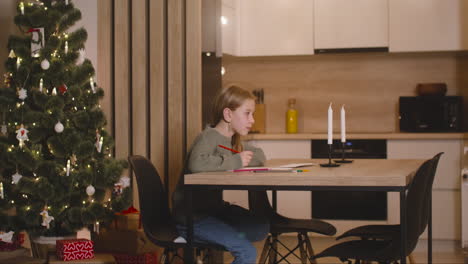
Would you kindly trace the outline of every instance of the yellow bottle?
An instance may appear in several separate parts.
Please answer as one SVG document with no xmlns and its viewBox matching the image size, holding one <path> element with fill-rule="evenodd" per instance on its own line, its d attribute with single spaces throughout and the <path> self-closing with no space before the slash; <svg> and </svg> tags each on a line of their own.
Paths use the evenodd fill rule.
<svg viewBox="0 0 468 264">
<path fill-rule="evenodd" d="M 296 101 L 294 98 L 290 98 L 288 101 L 288 105 L 289 105 L 288 109 L 286 113 L 286 132 L 289 133 L 297 133 L 297 127 L 298 129 L 297 120 L 297 110 L 295 109 L 295 105 Z"/>
</svg>

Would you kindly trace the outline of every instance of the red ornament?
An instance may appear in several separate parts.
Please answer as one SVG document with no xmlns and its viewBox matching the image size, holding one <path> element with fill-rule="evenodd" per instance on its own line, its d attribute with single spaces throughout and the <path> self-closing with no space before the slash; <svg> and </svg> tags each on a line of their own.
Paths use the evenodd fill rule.
<svg viewBox="0 0 468 264">
<path fill-rule="evenodd" d="M 59 87 L 59 91 L 62 95 L 67 92 L 68 88 L 65 84 L 63 84 Z"/>
</svg>

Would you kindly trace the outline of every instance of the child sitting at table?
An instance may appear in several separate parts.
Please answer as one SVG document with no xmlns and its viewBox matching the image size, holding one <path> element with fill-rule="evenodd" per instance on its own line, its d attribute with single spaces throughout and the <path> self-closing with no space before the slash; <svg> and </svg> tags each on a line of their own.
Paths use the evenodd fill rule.
<svg viewBox="0 0 468 264">
<path fill-rule="evenodd" d="M 255 110 L 255 97 L 248 91 L 236 86 L 230 86 L 219 93 L 215 100 L 212 113 L 214 122 L 203 131 L 194 141 L 189 151 L 183 174 L 211 171 L 223 171 L 237 169 L 248 166 L 262 166 L 265 160 L 265 156 L 262 150 L 241 142 L 240 136 L 247 135 L 254 122 L 253 114 Z M 223 245 L 234 257 L 233 264 L 249 264 L 256 263 L 256 249 L 251 242 L 264 239 L 269 231 L 268 220 L 264 217 L 256 215 L 244 208 L 223 201 L 222 190 L 206 190 L 202 191 L 193 191 L 193 231 L 195 241 L 203 241 Z M 174 214 L 175 218 L 178 223 L 177 228 L 182 236 L 186 238 L 186 230 L 185 221 L 186 217 L 183 193 L 183 175 L 182 175 L 173 196 Z"/>
</svg>

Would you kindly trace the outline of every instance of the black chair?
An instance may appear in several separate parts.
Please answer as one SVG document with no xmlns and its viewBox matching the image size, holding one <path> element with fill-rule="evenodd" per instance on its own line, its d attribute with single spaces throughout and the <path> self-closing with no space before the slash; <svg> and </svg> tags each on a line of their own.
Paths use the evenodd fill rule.
<svg viewBox="0 0 468 264">
<path fill-rule="evenodd" d="M 296 257 L 301 260 L 301 263 L 315 263 L 315 261 L 311 258 L 314 254 L 308 234 L 308 232 L 312 232 L 330 236 L 336 234 L 336 228 L 332 225 L 324 221 L 312 219 L 294 219 L 283 216 L 277 213 L 270 205 L 266 191 L 249 191 L 249 208 L 255 213 L 268 217 L 270 221 L 270 233 L 265 241 L 263 249 L 258 263 L 265 263 L 268 259 L 270 263 L 279 263 L 284 260 L 289 263 L 286 258 L 291 255 Z M 279 240 L 278 236 L 285 233 L 297 233 L 297 245 L 291 249 Z M 278 244 L 282 245 L 288 251 L 284 255 L 279 252 L 278 248 Z M 299 249 L 300 251 L 300 257 L 294 252 Z"/>
<path fill-rule="evenodd" d="M 398 237 L 400 225 L 365 225 L 363 226 L 357 227 L 349 230 L 344 233 L 336 238 L 338 240 L 343 238 L 352 237 L 358 237 L 364 240 L 368 240 L 370 239 L 375 240 L 379 239 L 384 240 L 388 240 L 397 235 Z M 431 207 L 432 203 L 431 198 L 431 194 L 432 188 L 426 190 L 427 195 L 428 195 L 422 210 L 420 226 L 420 233 L 422 234 L 426 228 L 427 224 L 428 224 L 429 216 L 432 212 Z M 433 157 L 431 161 L 433 167 L 431 170 L 431 174 L 427 173 L 429 177 L 427 179 L 432 186 L 435 175 L 440 157 L 442 156 L 443 152 L 440 152 Z M 409 257 L 410 259 L 410 263 L 415 263 L 410 253 Z"/>
<path fill-rule="evenodd" d="M 136 177 L 138 187 L 141 219 L 143 230 L 150 241 L 164 249 L 159 262 L 163 264 L 170 263 L 176 258 L 184 259 L 178 253 L 178 249 L 184 248 L 186 244 L 173 242 L 179 235 L 177 229 L 169 208 L 168 198 L 166 190 L 156 169 L 149 160 L 142 156 L 135 155 L 128 158 Z M 224 247 L 216 244 L 200 243 L 195 242 L 193 247 L 197 248 L 197 259 L 200 259 L 200 252 L 210 249 L 219 250 L 224 250 Z"/>
<path fill-rule="evenodd" d="M 337 257 L 342 261 L 346 261 L 351 262 L 350 259 L 355 259 L 357 264 L 361 261 L 376 261 L 386 263 L 397 261 L 400 257 L 400 225 L 366 225 L 349 230 L 336 239 L 352 236 L 356 236 L 362 238 L 362 240 L 357 240 L 349 241 L 333 245 L 314 257 L 314 258 L 327 257 Z M 431 195 L 433 182 L 439 159 L 443 153 L 439 153 L 431 159 L 426 161 L 418 168 L 408 189 L 407 196 L 407 230 L 406 247 L 405 252 L 407 257 L 413 251 L 417 244 L 419 236 L 423 233 L 428 223 L 429 217 L 431 213 Z"/>
</svg>

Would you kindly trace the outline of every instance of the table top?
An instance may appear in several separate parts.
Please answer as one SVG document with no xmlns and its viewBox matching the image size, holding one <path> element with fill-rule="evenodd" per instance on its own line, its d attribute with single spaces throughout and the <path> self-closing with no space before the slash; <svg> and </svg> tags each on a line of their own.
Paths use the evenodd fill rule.
<svg viewBox="0 0 468 264">
<path fill-rule="evenodd" d="M 275 167 L 286 164 L 312 162 L 317 164 L 312 166 L 297 168 L 309 170 L 308 172 L 231 172 L 227 171 L 194 173 L 185 175 L 184 181 L 185 185 L 195 186 L 200 185 L 225 186 L 323 186 L 388 187 L 402 187 L 406 186 L 410 183 L 412 175 L 424 161 L 420 159 L 406 159 L 402 160 L 394 159 L 389 160 L 385 159 L 356 159 L 353 163 L 343 164 L 339 167 L 328 168 L 319 166 L 322 163 L 328 163 L 328 160 L 320 159 L 273 159 L 266 162 L 265 166 L 271 167 Z"/>
</svg>

